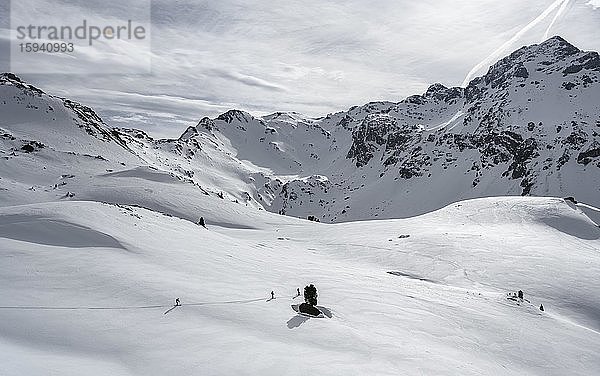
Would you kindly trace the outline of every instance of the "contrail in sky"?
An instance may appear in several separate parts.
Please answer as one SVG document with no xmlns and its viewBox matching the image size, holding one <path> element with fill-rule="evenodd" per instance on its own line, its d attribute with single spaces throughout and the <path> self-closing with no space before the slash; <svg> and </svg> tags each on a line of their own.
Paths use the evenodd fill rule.
<svg viewBox="0 0 600 376">
<path fill-rule="evenodd" d="M 544 41 L 548 39 L 551 30 L 557 20 L 562 14 L 568 5 L 571 1 L 572 0 L 564 0 L 559 9 L 552 20 L 550 24 L 546 30 L 544 35 L 541 41 Z"/>
<path fill-rule="evenodd" d="M 520 39 L 523 35 L 549 16 L 557 7 L 561 6 L 556 15 L 560 15 L 570 0 L 556 0 L 545 10 L 538 16 L 521 29 L 511 38 L 473 68 L 464 79 L 462 86 L 466 87 L 475 74 L 481 69 L 492 64 L 514 43 Z M 548 33 L 558 16 L 555 16 L 555 18 L 550 26 L 546 31 Z"/>
</svg>

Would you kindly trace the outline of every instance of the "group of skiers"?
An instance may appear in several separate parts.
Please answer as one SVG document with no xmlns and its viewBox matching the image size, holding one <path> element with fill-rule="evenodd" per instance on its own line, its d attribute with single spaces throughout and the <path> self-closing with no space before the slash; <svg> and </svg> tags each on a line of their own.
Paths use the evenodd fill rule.
<svg viewBox="0 0 600 376">
<path fill-rule="evenodd" d="M 297 288 L 297 295 L 293 297 L 295 298 L 301 296 L 300 288 Z M 274 291 L 271 291 L 271 299 L 275 299 L 275 296 Z"/>
<path fill-rule="evenodd" d="M 175 301 L 174 307 L 178 307 L 182 305 L 181 304 L 180 298 L 176 298 Z M 293 297 L 295 298 L 301 296 L 300 288 L 297 288 L 297 295 Z M 270 300 L 275 299 L 275 294 L 273 290 L 272 290 L 270 294 L 271 296 Z"/>
</svg>

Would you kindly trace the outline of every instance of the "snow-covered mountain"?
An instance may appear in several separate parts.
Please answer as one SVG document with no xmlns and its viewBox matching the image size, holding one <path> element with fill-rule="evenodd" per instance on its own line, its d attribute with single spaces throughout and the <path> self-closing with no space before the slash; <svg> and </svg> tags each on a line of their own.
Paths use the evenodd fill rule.
<svg viewBox="0 0 600 376">
<path fill-rule="evenodd" d="M 440 84 L 433 85 L 422 95 L 410 97 L 398 103 L 372 103 L 318 119 L 306 119 L 293 114 L 274 114 L 259 119 L 238 111 L 231 111 L 215 119 L 203 119 L 194 131 L 202 137 L 210 136 L 227 146 L 228 153 L 262 168 L 269 181 L 265 187 L 261 178 L 254 188 L 254 198 L 269 210 L 302 217 L 314 215 L 328 222 L 357 219 L 401 217 L 424 213 L 461 199 L 499 195 L 572 195 L 600 205 L 600 101 L 600 60 L 597 53 L 580 51 L 558 36 L 541 44 L 522 48 L 491 67 L 487 75 L 475 79 L 465 88 L 447 88 Z"/>
<path fill-rule="evenodd" d="M 89 164 L 84 154 L 104 161 L 91 163 L 88 175 L 96 176 L 100 167 L 102 178 L 137 174 L 134 169 L 148 169 L 194 186 L 203 194 L 216 195 L 224 200 L 278 213 L 302 217 L 312 215 L 323 221 L 334 222 L 373 218 L 397 218 L 422 214 L 462 199 L 502 195 L 569 196 L 600 206 L 600 62 L 598 53 L 581 51 L 558 36 L 538 45 L 524 47 L 492 66 L 486 75 L 475 79 L 465 88 L 447 88 L 440 84 L 433 85 L 422 95 L 412 96 L 398 103 L 374 102 L 320 118 L 307 118 L 295 113 L 277 113 L 257 118 L 243 111 L 231 110 L 214 119 L 204 118 L 194 127 L 190 127 L 177 139 L 153 139 L 142 131 L 127 129 L 109 129 L 91 109 L 68 100 L 52 97 L 7 73 L 0 78 L 3 144 L 3 151 L 9 159 L 34 149 L 27 157 L 35 164 L 37 150 L 47 146 L 41 153 L 61 153 L 60 158 L 77 159 L 78 163 Z M 20 191 L 2 187 L 25 202 L 48 199 L 21 192 L 41 182 L 35 178 L 24 182 L 17 171 L 14 176 L 2 176 Z"/>
<path fill-rule="evenodd" d="M 154 139 L 139 129 L 111 129 L 90 107 L 47 94 L 9 73 L 0 76 L 0 375 L 282 375 L 449 374 L 472 375 L 595 375 L 600 369 L 600 278 L 599 116 L 599 55 L 578 50 L 558 37 L 537 46 L 525 47 L 500 62 L 466 88 L 431 87 L 425 94 L 396 103 L 378 101 L 313 120 L 294 113 L 277 113 L 259 118 L 235 109 L 187 129 L 178 139 Z M 294 313 L 295 291 L 309 283 L 317 285 L 323 318 L 310 318 Z M 325 224 L 279 215 L 316 216 L 324 222 L 404 216 L 442 208 L 414 218 Z M 523 195 L 572 195 L 588 204 L 552 197 L 519 197 Z M 481 198 L 445 204 L 466 198 L 493 195 L 517 196 Z M 511 296 L 519 289 L 526 291 L 524 300 Z M 208 228 L 195 224 L 202 215 Z M 182 306 L 173 307 L 174 298 L 181 298 Z M 266 301 L 272 290 L 277 299 Z"/>
</svg>

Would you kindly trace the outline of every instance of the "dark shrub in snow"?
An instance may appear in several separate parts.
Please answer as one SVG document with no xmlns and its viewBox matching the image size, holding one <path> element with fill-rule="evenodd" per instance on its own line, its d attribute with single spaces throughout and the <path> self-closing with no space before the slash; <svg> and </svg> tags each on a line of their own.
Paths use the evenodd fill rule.
<svg viewBox="0 0 600 376">
<path fill-rule="evenodd" d="M 316 307 L 317 304 L 317 298 L 318 296 L 316 287 L 312 284 L 310 284 L 304 288 L 304 298 L 306 303 Z"/>
</svg>

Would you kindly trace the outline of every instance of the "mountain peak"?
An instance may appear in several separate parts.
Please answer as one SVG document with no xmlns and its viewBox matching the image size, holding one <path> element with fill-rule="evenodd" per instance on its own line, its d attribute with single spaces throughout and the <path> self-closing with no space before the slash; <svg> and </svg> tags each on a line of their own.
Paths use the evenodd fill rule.
<svg viewBox="0 0 600 376">
<path fill-rule="evenodd" d="M 227 122 L 225 123 L 230 123 L 234 121 L 235 120 L 237 120 L 241 122 L 247 122 L 251 119 L 253 119 L 253 116 L 247 112 L 240 110 L 232 109 L 220 115 L 215 119 L 217 120 L 221 120 Z"/>
<path fill-rule="evenodd" d="M 407 98 L 405 101 L 409 103 L 420 103 L 425 98 L 432 98 L 436 100 L 443 101 L 451 101 L 462 96 L 464 92 L 462 88 L 455 87 L 453 88 L 449 88 L 444 85 L 440 83 L 435 83 L 429 87 L 423 95 L 418 95 Z"/>
<path fill-rule="evenodd" d="M 184 140 L 192 138 L 197 135 L 199 133 L 196 127 L 189 126 L 184 132 L 180 135 L 179 140 Z M 202 121 L 197 125 L 200 126 L 201 126 Z"/>
<path fill-rule="evenodd" d="M 477 86 L 482 83 L 493 88 L 505 89 L 512 84 L 523 85 L 531 75 L 540 72 L 547 76 L 558 73 L 564 75 L 579 72 L 584 69 L 591 70 L 599 70 L 600 60 L 596 52 L 585 52 L 572 45 L 560 36 L 555 36 L 541 43 L 522 47 L 491 66 L 485 75 L 473 79 L 466 88 L 468 96 L 476 95 L 478 91 Z"/>
<path fill-rule="evenodd" d="M 13 82 L 24 83 L 20 78 L 13 73 L 9 72 L 3 72 L 5 73 L 0 73 L 0 82 Z"/>
<path fill-rule="evenodd" d="M 27 83 L 13 73 L 9 72 L 0 73 L 0 85 L 11 85 L 19 89 L 27 91 L 34 94 L 40 95 L 45 94 L 42 90 L 34 86 Z"/>
<path fill-rule="evenodd" d="M 434 83 L 434 84 L 430 86 L 427 90 L 425 95 L 428 96 L 437 93 L 441 91 L 444 91 L 448 89 L 447 87 L 440 83 Z"/>
<path fill-rule="evenodd" d="M 571 44 L 560 36 L 555 36 L 537 45 L 529 47 L 535 49 L 537 53 L 547 54 L 551 53 L 555 59 L 559 60 L 571 55 L 581 52 L 581 50 Z"/>
<path fill-rule="evenodd" d="M 540 46 L 545 45 L 552 45 L 557 46 L 568 47 L 576 50 L 579 51 L 579 49 L 560 36 L 557 35 L 552 37 L 541 43 L 540 42 Z"/>
</svg>

